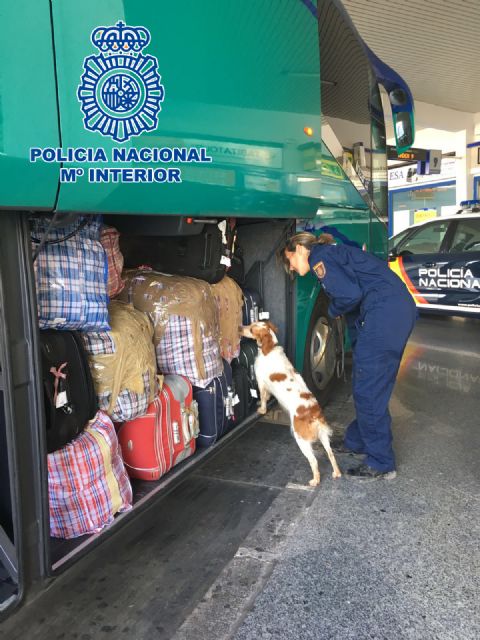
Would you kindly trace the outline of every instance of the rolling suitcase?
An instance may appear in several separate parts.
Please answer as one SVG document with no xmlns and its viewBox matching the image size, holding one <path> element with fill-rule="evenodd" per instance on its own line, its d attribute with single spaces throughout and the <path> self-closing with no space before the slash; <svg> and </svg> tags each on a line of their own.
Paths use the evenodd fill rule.
<svg viewBox="0 0 480 640">
<path fill-rule="evenodd" d="M 192 398 L 192 386 L 186 377 L 175 375 L 166 375 L 161 390 L 148 408 L 146 415 L 124 423 L 119 428 L 118 435 L 126 468 L 130 477 L 145 480 L 157 480 L 174 466 L 194 453 L 196 446 L 196 438 L 198 434 L 198 410 L 196 401 Z"/>
<path fill-rule="evenodd" d="M 232 362 L 233 385 L 235 393 L 234 398 L 234 413 L 236 425 L 240 423 L 252 412 L 251 408 L 252 400 L 250 393 L 250 381 L 246 369 L 242 366 L 236 357 Z"/>
<path fill-rule="evenodd" d="M 199 426 L 200 432 L 197 441 L 197 447 L 207 447 L 212 445 L 236 424 L 234 409 L 234 396 L 232 370 L 230 364 L 224 360 L 224 369 L 221 375 L 216 376 L 206 388 L 194 387 L 194 397 L 198 404 L 199 420 Z"/>
<path fill-rule="evenodd" d="M 47 450 L 51 453 L 65 446 L 81 433 L 89 421 L 95 417 L 98 405 L 87 356 L 81 338 L 75 332 L 50 330 L 42 330 L 40 334 L 40 341 L 46 422 Z"/>
<path fill-rule="evenodd" d="M 259 397 L 258 385 L 257 385 L 254 366 L 258 351 L 258 347 L 254 339 L 242 338 L 241 343 L 240 354 L 238 360 L 239 363 L 245 371 L 248 378 L 248 391 L 249 413 L 252 413 L 256 408 Z"/>
<path fill-rule="evenodd" d="M 222 233 L 216 225 L 207 225 L 207 229 L 198 235 L 165 237 L 159 236 L 120 236 L 120 246 L 123 254 L 126 267 L 136 268 L 142 265 L 147 265 L 160 272 L 197 278 L 205 280 L 211 284 L 219 282 L 225 276 L 226 266 L 224 255 L 224 246 L 222 242 Z"/>
<path fill-rule="evenodd" d="M 243 250 L 237 245 L 231 257 L 231 265 L 226 274 L 235 281 L 239 286 L 243 287 L 245 284 L 245 271 L 243 254 Z"/>
</svg>

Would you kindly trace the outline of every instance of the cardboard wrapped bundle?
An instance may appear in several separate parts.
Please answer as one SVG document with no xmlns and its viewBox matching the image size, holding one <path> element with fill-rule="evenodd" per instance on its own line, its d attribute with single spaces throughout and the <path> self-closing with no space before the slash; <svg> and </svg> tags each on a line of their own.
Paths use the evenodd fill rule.
<svg viewBox="0 0 480 640">
<path fill-rule="evenodd" d="M 219 323 L 220 349 L 222 357 L 230 363 L 232 359 L 238 357 L 240 352 L 240 336 L 238 328 L 242 323 L 243 294 L 241 289 L 235 281 L 229 277 L 225 276 L 221 281 L 211 286 L 217 308 Z"/>
<path fill-rule="evenodd" d="M 153 322 L 155 329 L 154 339 L 156 352 L 158 371 L 164 374 L 176 374 L 186 376 L 194 386 L 206 387 L 214 377 L 222 373 L 222 361 L 220 356 L 218 315 L 211 287 L 207 282 L 190 277 L 169 275 L 145 269 L 128 270 L 123 273 L 125 287 L 120 295 L 120 299 L 131 303 L 135 308 L 148 314 Z"/>
<path fill-rule="evenodd" d="M 108 306 L 111 328 L 109 332 L 88 333 L 82 334 L 85 347 L 89 357 L 91 371 L 99 405 L 114 421 L 121 422 L 133 419 L 144 414 L 155 396 L 158 389 L 155 350 L 153 342 L 154 328 L 148 316 L 134 309 L 132 305 L 115 299 Z"/>
</svg>

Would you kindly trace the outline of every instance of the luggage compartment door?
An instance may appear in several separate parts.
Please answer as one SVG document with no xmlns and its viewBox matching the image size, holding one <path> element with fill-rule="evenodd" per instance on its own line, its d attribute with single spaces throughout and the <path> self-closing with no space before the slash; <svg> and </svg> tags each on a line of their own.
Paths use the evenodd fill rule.
<svg viewBox="0 0 480 640">
<path fill-rule="evenodd" d="M 3 212 L 0 217 L 0 618 L 34 589 L 39 589 L 46 572 L 46 538 L 48 530 L 48 507 L 46 485 L 43 412 L 40 393 L 38 362 L 36 356 L 36 306 L 33 295 L 33 275 L 29 257 L 30 247 L 27 215 L 16 212 Z"/>
</svg>

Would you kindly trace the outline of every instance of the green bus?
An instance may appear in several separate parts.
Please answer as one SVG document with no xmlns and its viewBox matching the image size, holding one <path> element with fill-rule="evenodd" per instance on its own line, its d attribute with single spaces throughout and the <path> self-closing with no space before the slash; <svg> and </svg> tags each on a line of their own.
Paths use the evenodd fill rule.
<svg viewBox="0 0 480 640">
<path fill-rule="evenodd" d="M 340 241 L 354 242 L 380 255 L 387 255 L 387 170 L 384 107 L 391 107 L 398 151 L 411 147 L 414 138 L 413 99 L 405 82 L 373 54 L 359 36 L 339 0 L 261 0 L 160 3 L 154 0 L 21 0 L 15 3 L 0 0 L 3 34 L 0 43 L 0 610 L 5 615 L 40 592 L 58 575 L 102 543 L 114 543 L 116 531 L 142 514 L 177 484 L 191 470 L 257 419 L 253 414 L 220 443 L 183 463 L 134 500 L 134 507 L 99 534 L 62 542 L 50 538 L 46 463 L 47 459 L 35 282 L 33 275 L 30 224 L 32 216 L 47 216 L 55 226 L 79 216 L 100 214 L 123 233 L 199 233 L 207 225 L 234 217 L 249 278 L 259 287 L 287 352 L 322 402 L 326 400 L 340 373 L 345 342 L 342 323 L 328 318 L 326 297 L 311 277 L 292 282 L 274 260 L 275 248 L 294 229 L 329 230 Z"/>
</svg>

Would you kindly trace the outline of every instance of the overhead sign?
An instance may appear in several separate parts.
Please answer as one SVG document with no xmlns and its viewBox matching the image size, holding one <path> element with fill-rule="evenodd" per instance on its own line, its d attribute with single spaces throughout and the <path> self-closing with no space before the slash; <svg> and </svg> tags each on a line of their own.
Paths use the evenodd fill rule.
<svg viewBox="0 0 480 640">
<path fill-rule="evenodd" d="M 441 173 L 434 175 L 421 175 L 417 174 L 417 165 L 407 165 L 388 170 L 388 186 L 390 190 L 408 187 L 418 186 L 424 184 L 434 184 L 438 182 L 448 181 L 456 179 L 456 163 L 457 161 L 455 157 L 448 157 L 442 159 Z"/>
<path fill-rule="evenodd" d="M 409 161 L 414 162 L 427 160 L 427 149 L 412 148 L 400 154 L 397 153 L 397 148 L 393 145 L 387 145 L 387 159 L 392 160 Z"/>
</svg>

